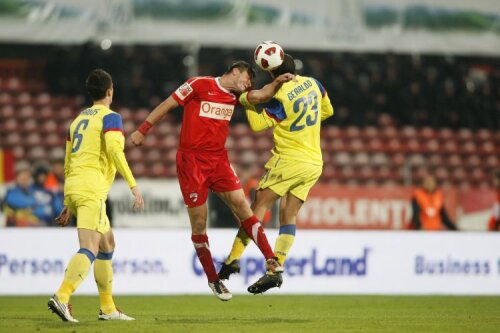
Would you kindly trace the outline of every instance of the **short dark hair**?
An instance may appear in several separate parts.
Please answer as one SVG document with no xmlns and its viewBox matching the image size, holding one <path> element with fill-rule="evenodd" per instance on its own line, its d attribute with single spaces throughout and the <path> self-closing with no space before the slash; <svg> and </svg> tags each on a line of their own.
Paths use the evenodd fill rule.
<svg viewBox="0 0 500 333">
<path fill-rule="evenodd" d="M 285 53 L 283 63 L 276 69 L 272 71 L 271 71 L 275 78 L 276 77 L 286 73 L 295 74 L 296 70 L 295 63 L 293 57 L 288 54 Z"/>
<path fill-rule="evenodd" d="M 107 90 L 112 88 L 113 86 L 111 75 L 105 71 L 101 69 L 94 69 L 89 75 L 86 80 L 86 87 L 87 91 L 93 100 L 95 101 L 105 98 Z"/>
<path fill-rule="evenodd" d="M 227 74 L 231 73 L 233 69 L 237 68 L 240 72 L 246 71 L 249 74 L 250 78 L 254 78 L 256 76 L 256 72 L 255 71 L 249 63 L 245 61 L 240 60 L 235 62 L 228 68 L 228 70 L 224 73 Z"/>
</svg>

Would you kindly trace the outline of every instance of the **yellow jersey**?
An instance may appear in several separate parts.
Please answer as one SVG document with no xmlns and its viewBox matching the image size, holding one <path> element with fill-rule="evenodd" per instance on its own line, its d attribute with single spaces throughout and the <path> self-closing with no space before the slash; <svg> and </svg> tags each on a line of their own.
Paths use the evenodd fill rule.
<svg viewBox="0 0 500 333">
<path fill-rule="evenodd" d="M 123 123 L 120 115 L 103 105 L 97 104 L 80 112 L 77 118 L 72 122 L 68 131 L 66 143 L 65 168 L 65 183 L 64 187 L 65 201 L 68 195 L 75 194 L 93 198 L 105 199 L 114 180 L 117 169 L 131 188 L 136 186 L 136 182 L 126 160 L 124 153 L 124 144 Z"/>
<path fill-rule="evenodd" d="M 250 126 L 254 131 L 260 131 L 273 126 L 274 147 L 272 153 L 285 159 L 301 161 L 319 165 L 323 165 L 320 141 L 320 122 L 333 115 L 334 111 L 326 91 L 319 81 L 310 77 L 296 75 L 294 80 L 284 83 L 269 102 L 264 104 L 262 112 L 257 112 L 255 106 L 249 103 L 246 92 L 240 96 L 240 103 L 245 107 Z"/>
</svg>

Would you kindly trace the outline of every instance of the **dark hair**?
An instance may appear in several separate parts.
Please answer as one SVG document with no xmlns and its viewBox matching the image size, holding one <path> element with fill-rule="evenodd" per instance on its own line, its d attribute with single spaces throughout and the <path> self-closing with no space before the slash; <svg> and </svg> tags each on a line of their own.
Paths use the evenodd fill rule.
<svg viewBox="0 0 500 333">
<path fill-rule="evenodd" d="M 237 68 L 240 72 L 246 71 L 249 74 L 250 78 L 254 78 L 256 75 L 255 71 L 249 63 L 245 61 L 239 60 L 232 64 L 225 73 L 226 74 L 227 74 L 231 73 L 233 69 Z"/>
<path fill-rule="evenodd" d="M 101 69 L 94 69 L 89 75 L 86 80 L 86 87 L 87 91 L 93 100 L 95 101 L 105 98 L 107 90 L 112 88 L 113 84 L 111 76 L 105 71 Z"/>
<path fill-rule="evenodd" d="M 275 78 L 276 77 L 286 73 L 295 74 L 296 71 L 295 64 L 293 57 L 288 54 L 285 53 L 283 63 L 276 69 L 272 71 L 271 71 Z"/>
</svg>

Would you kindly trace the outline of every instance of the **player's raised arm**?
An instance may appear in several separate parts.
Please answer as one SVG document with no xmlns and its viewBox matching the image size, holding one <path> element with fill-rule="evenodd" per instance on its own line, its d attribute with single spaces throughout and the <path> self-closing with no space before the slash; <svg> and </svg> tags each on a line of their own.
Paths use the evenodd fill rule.
<svg viewBox="0 0 500 333">
<path fill-rule="evenodd" d="M 258 132 L 275 126 L 276 122 L 271 118 L 264 112 L 258 112 L 255 107 L 255 105 L 249 102 L 247 97 L 249 92 L 245 92 L 240 96 L 239 100 L 242 105 L 245 109 L 247 119 L 251 128 L 254 132 Z"/>
<path fill-rule="evenodd" d="M 139 146 L 143 144 L 145 137 L 149 130 L 169 112 L 173 109 L 180 105 L 171 95 L 154 109 L 148 116 L 138 129 L 132 133 L 131 137 L 133 144 Z"/>
<path fill-rule="evenodd" d="M 259 104 L 267 102 L 271 100 L 275 94 L 279 89 L 283 83 L 293 80 L 295 77 L 295 75 L 289 73 L 285 73 L 276 77 L 272 82 L 257 90 L 252 90 L 248 92 L 247 97 L 248 102 L 252 104 Z"/>
</svg>

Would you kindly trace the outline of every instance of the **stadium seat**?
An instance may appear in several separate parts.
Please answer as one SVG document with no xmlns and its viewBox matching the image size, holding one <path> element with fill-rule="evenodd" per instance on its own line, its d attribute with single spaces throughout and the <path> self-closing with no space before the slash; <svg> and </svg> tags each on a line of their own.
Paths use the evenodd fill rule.
<svg viewBox="0 0 500 333">
<path fill-rule="evenodd" d="M 352 163 L 357 166 L 365 166 L 369 164 L 370 162 L 370 156 L 365 152 L 358 152 L 353 155 L 351 163 Z"/>
<path fill-rule="evenodd" d="M 21 145 L 21 141 L 22 139 L 20 133 L 15 131 L 6 131 L 5 142 L 5 144 L 9 147 L 14 147 L 19 146 Z"/>
<path fill-rule="evenodd" d="M 438 167 L 443 165 L 444 161 L 445 160 L 441 154 L 437 153 L 434 153 L 430 155 L 427 160 L 430 165 L 434 167 Z M 425 162 L 424 163 L 425 165 Z"/>
<path fill-rule="evenodd" d="M 252 135 L 251 130 L 247 124 L 242 123 L 238 123 L 234 125 L 233 125 L 230 130 L 230 134 L 234 136 L 235 138 L 239 138 L 245 136 Z"/>
<path fill-rule="evenodd" d="M 240 150 L 251 149 L 253 148 L 254 144 L 254 140 L 251 136 L 247 135 L 243 136 L 238 138 L 240 139 L 235 140 L 235 148 Z"/>
<path fill-rule="evenodd" d="M 333 155 L 333 159 L 335 166 L 344 166 L 349 165 L 353 162 L 351 162 L 352 159 L 350 154 L 346 152 L 340 152 Z"/>
<path fill-rule="evenodd" d="M 27 155 L 29 159 L 35 161 L 39 161 L 43 160 L 48 156 L 47 152 L 43 147 L 34 145 L 33 147 L 28 150 Z"/>
<path fill-rule="evenodd" d="M 415 153 L 408 156 L 407 161 L 410 165 L 415 166 L 423 166 L 428 164 L 426 159 L 423 154 L 417 153 Z"/>
<path fill-rule="evenodd" d="M 163 157 L 167 163 L 174 163 L 174 165 L 176 161 L 177 151 L 176 149 L 170 149 L 163 153 Z"/>
<path fill-rule="evenodd" d="M 161 159 L 162 161 L 162 155 L 158 149 L 149 149 L 145 154 L 145 158 L 149 165 L 150 164 L 155 163 L 160 161 Z"/>
<path fill-rule="evenodd" d="M 26 159 L 26 152 L 24 146 L 18 145 L 17 145 L 13 147 L 13 154 L 17 161 L 20 161 Z"/>
</svg>

